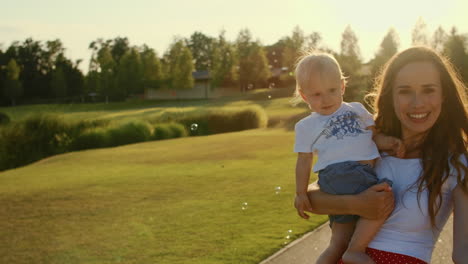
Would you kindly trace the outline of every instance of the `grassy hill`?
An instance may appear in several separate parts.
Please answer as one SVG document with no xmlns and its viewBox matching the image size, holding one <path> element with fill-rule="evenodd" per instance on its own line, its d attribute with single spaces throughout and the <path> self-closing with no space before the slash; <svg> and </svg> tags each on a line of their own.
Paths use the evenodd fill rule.
<svg viewBox="0 0 468 264">
<path fill-rule="evenodd" d="M 302 234 L 326 220 L 326 216 L 316 216 L 307 221 L 298 217 L 292 205 L 295 191 L 294 174 L 295 155 L 292 151 L 293 133 L 278 129 L 264 129 L 136 144 L 119 147 L 70 153 L 52 157 L 24 167 L 0 173 L 0 263 L 172 263 L 257 263 Z M 273 105 L 267 104 L 272 112 L 277 111 Z"/>
</svg>

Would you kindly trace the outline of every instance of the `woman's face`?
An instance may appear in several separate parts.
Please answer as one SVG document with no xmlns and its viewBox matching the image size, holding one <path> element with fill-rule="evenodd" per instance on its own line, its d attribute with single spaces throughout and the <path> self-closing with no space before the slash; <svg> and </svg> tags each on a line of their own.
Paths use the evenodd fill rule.
<svg viewBox="0 0 468 264">
<path fill-rule="evenodd" d="M 442 104 L 442 90 L 439 72 L 434 64 L 430 62 L 421 61 L 407 64 L 397 73 L 393 88 L 393 101 L 395 112 L 401 123 L 403 140 L 412 136 L 416 136 L 426 132 L 434 125 L 440 115 Z"/>
</svg>

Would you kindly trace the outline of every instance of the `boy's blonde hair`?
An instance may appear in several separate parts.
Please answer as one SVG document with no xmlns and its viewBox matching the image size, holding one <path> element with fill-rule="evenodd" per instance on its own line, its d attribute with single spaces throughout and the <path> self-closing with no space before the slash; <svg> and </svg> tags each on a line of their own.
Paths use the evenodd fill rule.
<svg viewBox="0 0 468 264">
<path fill-rule="evenodd" d="M 297 104 L 303 101 L 300 92 L 307 88 L 310 82 L 311 74 L 313 72 L 318 72 L 323 76 L 327 76 L 334 75 L 341 80 L 342 80 L 346 86 L 346 78 L 343 74 L 340 66 L 336 59 L 331 54 L 323 52 L 317 51 L 306 51 L 299 57 L 295 69 L 296 87 L 292 101 L 293 104 Z"/>
</svg>

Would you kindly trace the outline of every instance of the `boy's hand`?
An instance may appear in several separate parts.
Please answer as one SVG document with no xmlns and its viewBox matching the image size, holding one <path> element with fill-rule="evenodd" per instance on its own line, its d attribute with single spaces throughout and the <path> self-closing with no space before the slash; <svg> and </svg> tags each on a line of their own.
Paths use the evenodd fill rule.
<svg viewBox="0 0 468 264">
<path fill-rule="evenodd" d="M 309 215 L 305 214 L 306 211 L 311 212 L 312 210 L 312 208 L 308 197 L 306 193 L 302 194 L 296 194 L 295 201 L 294 205 L 298 212 L 299 216 L 305 219 L 309 219 Z"/>
<path fill-rule="evenodd" d="M 384 135 L 379 133 L 374 138 L 374 140 L 379 150 L 386 151 L 389 155 L 393 155 L 399 158 L 403 158 L 405 155 L 405 146 L 402 140 L 395 137 L 389 136 Z"/>
<path fill-rule="evenodd" d="M 394 137 L 386 136 L 388 138 L 390 149 L 390 155 L 394 155 L 399 158 L 403 158 L 405 155 L 405 146 L 402 140 Z"/>
</svg>

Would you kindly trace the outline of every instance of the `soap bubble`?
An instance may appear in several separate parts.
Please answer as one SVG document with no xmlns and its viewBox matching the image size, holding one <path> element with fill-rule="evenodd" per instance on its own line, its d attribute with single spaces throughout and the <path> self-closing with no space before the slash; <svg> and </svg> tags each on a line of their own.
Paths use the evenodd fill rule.
<svg viewBox="0 0 468 264">
<path fill-rule="evenodd" d="M 276 187 L 275 188 L 275 193 L 278 194 L 281 192 L 281 188 L 282 187 L 278 186 Z"/>
<path fill-rule="evenodd" d="M 241 210 L 242 208 L 242 210 L 246 210 L 248 208 L 248 204 L 249 203 L 245 202 L 243 203 L 242 204 Z"/>
<path fill-rule="evenodd" d="M 196 131 L 198 128 L 198 124 L 194 123 L 192 125 L 191 123 L 190 130 L 192 131 Z"/>
</svg>

